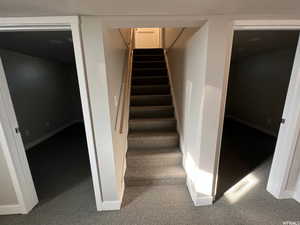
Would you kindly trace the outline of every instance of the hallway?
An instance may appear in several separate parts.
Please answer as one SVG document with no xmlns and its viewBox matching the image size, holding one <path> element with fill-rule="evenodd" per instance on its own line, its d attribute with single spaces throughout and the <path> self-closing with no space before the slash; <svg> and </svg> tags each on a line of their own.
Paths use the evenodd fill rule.
<svg viewBox="0 0 300 225">
<path fill-rule="evenodd" d="M 299 221 L 300 217 L 299 213 L 300 207 L 296 201 L 292 200 L 277 200 L 265 190 L 271 162 L 271 158 L 263 162 L 254 169 L 257 163 L 251 165 L 253 171 L 247 170 L 258 181 L 251 188 L 241 194 L 237 193 L 226 194 L 218 199 L 213 206 L 194 207 L 185 185 L 136 186 L 126 188 L 123 202 L 123 206 L 120 211 L 102 212 L 97 212 L 95 206 L 93 195 L 92 181 L 89 175 L 88 167 L 84 166 L 87 159 L 80 152 L 74 161 L 67 163 L 68 170 L 64 169 L 51 171 L 50 179 L 44 179 L 44 185 L 38 185 L 38 189 L 42 204 L 35 207 L 31 213 L 27 215 L 7 216 L 0 216 L 0 225 L 54 225 L 86 225 L 91 224 L 130 225 L 134 224 L 153 225 L 160 225 L 170 224 L 174 225 L 219 224 L 229 225 L 236 224 L 251 225 L 255 224 L 272 225 L 282 225 L 282 221 Z M 51 177 L 59 174 L 58 172 L 77 174 L 64 181 L 65 186 L 54 186 L 51 183 Z M 263 150 L 268 158 L 271 141 L 267 140 Z M 73 139 L 73 149 L 83 144 L 78 137 Z M 69 143 L 63 137 L 59 141 L 61 146 L 65 146 Z M 43 194 L 47 190 L 54 190 L 50 196 Z M 81 128 L 77 126 L 70 130 L 77 133 Z M 38 164 L 33 155 L 29 157 L 31 162 L 35 161 L 37 166 Z M 252 137 L 257 140 L 252 143 L 260 142 L 258 135 Z M 38 172 L 36 167 L 32 169 L 35 176 Z M 63 162 L 64 160 L 64 153 L 61 152 Z M 46 164 L 43 172 L 49 167 Z M 227 135 L 233 135 L 227 131 Z M 79 159 L 83 159 L 79 165 Z M 245 172 L 247 168 L 245 166 L 243 171 Z M 49 141 L 53 143 L 54 139 Z"/>
</svg>

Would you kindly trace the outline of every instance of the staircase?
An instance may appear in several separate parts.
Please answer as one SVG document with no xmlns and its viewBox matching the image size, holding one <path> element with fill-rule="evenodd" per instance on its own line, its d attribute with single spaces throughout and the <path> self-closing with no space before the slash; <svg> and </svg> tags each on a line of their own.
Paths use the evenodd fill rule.
<svg viewBox="0 0 300 225">
<path fill-rule="evenodd" d="M 172 98 L 170 90 L 168 74 L 163 49 L 135 49 L 133 55 L 132 83 L 131 87 L 130 114 L 128 139 L 127 168 L 125 178 L 126 185 L 129 186 L 175 184 L 185 184 L 185 173 L 182 167 L 182 155 L 179 149 L 179 137 L 176 128 L 176 120 L 174 116 L 174 108 L 172 104 Z"/>
</svg>

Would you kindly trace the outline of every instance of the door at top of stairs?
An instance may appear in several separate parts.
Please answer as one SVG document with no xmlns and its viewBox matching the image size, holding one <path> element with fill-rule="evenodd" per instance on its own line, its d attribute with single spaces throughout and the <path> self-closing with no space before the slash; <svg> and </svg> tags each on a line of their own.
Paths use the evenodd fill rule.
<svg viewBox="0 0 300 225">
<path fill-rule="evenodd" d="M 161 28 L 135 28 L 134 32 L 135 40 L 135 48 L 160 48 L 161 46 Z"/>
</svg>

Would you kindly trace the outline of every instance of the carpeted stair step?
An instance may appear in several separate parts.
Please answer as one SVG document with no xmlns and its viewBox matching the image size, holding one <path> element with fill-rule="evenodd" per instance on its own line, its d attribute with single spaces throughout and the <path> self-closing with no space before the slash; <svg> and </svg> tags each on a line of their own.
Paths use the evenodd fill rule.
<svg viewBox="0 0 300 225">
<path fill-rule="evenodd" d="M 165 132 L 133 132 L 129 133 L 128 138 L 128 147 L 131 148 L 142 148 L 146 149 L 157 148 L 169 148 L 178 147 L 179 143 L 179 138 L 177 132 L 169 132 L 163 131 Z"/>
<path fill-rule="evenodd" d="M 168 76 L 164 75 L 164 76 L 159 75 L 161 76 L 144 76 L 132 77 L 132 86 L 137 85 L 168 85 L 169 83 L 169 81 Z"/>
<path fill-rule="evenodd" d="M 164 55 L 144 55 L 138 54 L 140 55 L 133 55 L 133 62 L 144 61 L 163 61 L 165 60 Z"/>
<path fill-rule="evenodd" d="M 131 119 L 138 118 L 165 118 L 174 117 L 174 107 L 170 105 L 171 106 L 131 106 L 130 109 L 130 117 Z"/>
<path fill-rule="evenodd" d="M 135 96 L 131 96 L 131 103 L 130 101 L 131 106 L 145 106 L 162 105 L 172 105 L 172 100 L 171 95 L 133 95 Z"/>
<path fill-rule="evenodd" d="M 130 132 L 145 131 L 176 131 L 176 122 L 175 118 L 143 118 L 141 119 L 131 119 L 129 122 L 129 130 Z"/>
<path fill-rule="evenodd" d="M 151 95 L 164 94 L 162 95 L 170 94 L 170 86 L 168 85 L 134 85 L 133 87 L 132 85 L 131 94 L 134 95 Z"/>
<path fill-rule="evenodd" d="M 151 49 L 134 49 L 133 52 L 134 55 L 146 55 L 144 54 L 151 55 L 162 55 L 164 54 L 164 50 L 161 48 L 153 48 Z"/>
<path fill-rule="evenodd" d="M 134 168 L 138 167 L 142 169 L 143 168 L 151 167 L 164 166 L 180 166 L 182 163 L 182 154 L 178 148 L 165 148 L 163 149 L 146 149 L 148 150 L 140 149 L 128 149 L 127 154 L 127 168 L 130 167 L 134 167 Z"/>
<path fill-rule="evenodd" d="M 155 68 L 166 68 L 166 64 L 164 60 L 148 60 L 144 61 L 134 61 L 133 64 L 133 68 L 152 68 L 150 69 Z"/>
<path fill-rule="evenodd" d="M 125 177 L 125 181 L 127 186 L 131 186 L 152 185 L 167 185 L 184 184 L 186 180 L 186 176 L 185 172 L 183 168 L 179 166 L 155 166 L 157 167 L 145 168 L 143 169 L 139 167 L 128 167 L 126 171 Z"/>
<path fill-rule="evenodd" d="M 135 68 L 135 66 L 132 70 L 132 76 L 153 76 L 158 75 L 162 76 L 167 75 L 167 71 L 166 67 L 154 68 L 150 67 L 146 68 L 145 67 L 141 68 Z"/>
</svg>

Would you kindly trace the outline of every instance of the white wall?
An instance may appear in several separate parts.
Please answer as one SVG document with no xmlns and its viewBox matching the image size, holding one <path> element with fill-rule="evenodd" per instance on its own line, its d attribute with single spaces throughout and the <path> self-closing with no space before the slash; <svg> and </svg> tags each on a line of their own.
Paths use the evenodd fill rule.
<svg viewBox="0 0 300 225">
<path fill-rule="evenodd" d="M 175 94 L 179 125 L 179 131 L 181 138 L 181 147 L 184 153 L 184 165 L 188 176 L 187 183 L 193 200 L 196 205 L 201 205 L 212 204 L 214 192 L 214 175 L 216 172 L 217 149 L 219 145 L 218 139 L 221 134 L 219 121 L 218 118 L 222 109 L 220 103 L 222 100 L 222 92 L 225 79 L 224 75 L 228 62 L 226 58 L 228 52 L 228 48 L 231 43 L 231 23 L 225 20 L 211 20 L 202 26 L 200 30 L 186 29 L 175 45 L 169 50 L 168 55 L 171 68 L 172 77 Z"/>
<path fill-rule="evenodd" d="M 31 147 L 38 142 L 54 132 L 76 121 L 82 121 L 81 105 L 76 70 L 73 66 L 26 55 L 6 50 L 0 50 L 0 55 L 2 59 L 3 65 L 11 96 L 13 102 L 25 148 Z"/>
<path fill-rule="evenodd" d="M 125 156 L 126 138 L 115 131 L 115 127 L 117 111 L 117 107 L 120 91 L 126 53 L 126 48 L 117 29 L 111 29 L 102 25 L 100 17 L 96 17 L 82 16 L 82 31 L 83 45 L 87 70 L 87 75 L 94 130 L 99 169 L 100 173 L 101 187 L 104 210 L 119 208 L 121 203 L 123 191 L 122 187 L 123 183 L 123 163 Z"/>
<path fill-rule="evenodd" d="M 294 60 L 295 48 L 291 48 L 289 49 L 283 49 L 264 53 L 245 58 L 231 64 L 230 75 L 228 85 L 229 86 L 228 90 L 226 106 L 226 116 L 230 116 L 254 127 L 266 133 L 277 136 L 282 115 L 289 82 Z M 290 41 L 297 43 L 298 39 Z"/>
<path fill-rule="evenodd" d="M 178 124 L 178 129 L 180 136 L 181 149 L 184 154 L 184 162 L 188 178 L 197 186 L 200 180 L 196 179 L 202 171 L 199 166 L 200 154 L 200 127 L 201 104 L 204 88 L 205 69 L 207 48 L 206 50 L 208 32 L 208 28 L 205 24 L 202 28 L 186 28 L 185 30 L 172 48 L 167 52 L 171 73 L 171 79 L 173 85 Z M 171 39 L 171 35 L 176 38 L 178 32 L 173 32 L 168 35 L 168 31 L 165 35 Z M 196 205 L 198 196 L 193 198 Z"/>
</svg>

